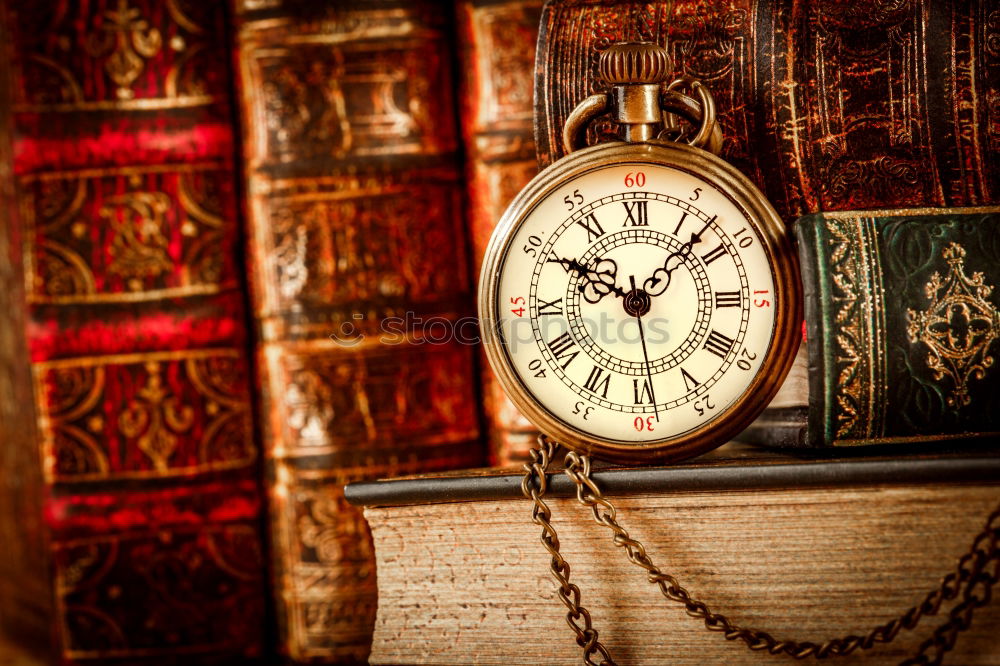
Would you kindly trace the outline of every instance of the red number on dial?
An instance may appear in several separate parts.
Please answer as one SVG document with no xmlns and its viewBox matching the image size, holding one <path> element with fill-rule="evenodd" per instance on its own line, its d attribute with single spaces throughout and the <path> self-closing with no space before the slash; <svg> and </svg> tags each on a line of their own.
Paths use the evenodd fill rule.
<svg viewBox="0 0 1000 666">
<path fill-rule="evenodd" d="M 635 429 L 640 432 L 645 431 L 654 431 L 654 417 L 651 416 L 647 417 L 637 416 L 634 420 L 633 424 Z"/>
<path fill-rule="evenodd" d="M 645 186 L 646 178 L 643 172 L 629 172 L 624 179 L 624 183 L 626 187 L 631 187 L 636 186 L 641 187 Z"/>
</svg>

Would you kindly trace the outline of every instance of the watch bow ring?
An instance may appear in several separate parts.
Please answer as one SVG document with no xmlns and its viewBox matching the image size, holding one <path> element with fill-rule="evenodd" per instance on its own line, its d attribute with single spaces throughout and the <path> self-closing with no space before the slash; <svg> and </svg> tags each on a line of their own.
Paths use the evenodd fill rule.
<svg viewBox="0 0 1000 666">
<path fill-rule="evenodd" d="M 680 77 L 663 86 L 669 75 L 667 52 L 655 44 L 640 42 L 614 45 L 605 52 L 599 62 L 602 79 L 614 86 L 611 92 L 592 95 L 578 104 L 567 118 L 562 135 L 564 151 L 570 153 L 582 147 L 583 135 L 591 121 L 612 110 L 615 122 L 623 127 L 626 141 L 645 141 L 674 133 L 674 140 L 680 137 L 676 120 L 678 116 L 699 128 L 686 142 L 717 155 L 721 151 L 723 136 L 716 119 L 714 100 L 705 85 L 690 77 Z M 689 87 L 697 96 L 697 100 L 678 91 L 682 87 Z"/>
</svg>

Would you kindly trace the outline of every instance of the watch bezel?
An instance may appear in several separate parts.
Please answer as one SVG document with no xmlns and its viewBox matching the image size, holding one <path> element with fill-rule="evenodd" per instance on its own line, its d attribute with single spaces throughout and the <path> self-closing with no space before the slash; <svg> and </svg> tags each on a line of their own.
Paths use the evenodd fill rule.
<svg viewBox="0 0 1000 666">
<path fill-rule="evenodd" d="M 668 462 L 690 457 L 717 447 L 739 434 L 761 413 L 779 389 L 791 367 L 801 336 L 802 306 L 797 257 L 785 225 L 761 192 L 741 173 L 726 162 L 704 150 L 673 142 L 623 143 L 616 142 L 596 145 L 570 154 L 543 170 L 517 194 L 494 229 L 481 269 L 478 294 L 478 309 L 486 355 L 504 391 L 527 419 L 547 435 L 574 451 L 618 463 Z M 550 412 L 527 389 L 502 346 L 500 333 L 485 322 L 501 322 L 498 295 L 500 279 L 499 269 L 518 230 L 535 207 L 568 180 L 596 169 L 632 162 L 649 163 L 680 169 L 716 184 L 719 190 L 756 223 L 774 280 L 775 323 L 770 343 L 757 374 L 739 398 L 712 420 L 681 435 L 629 444 L 603 438 L 574 427 Z"/>
</svg>

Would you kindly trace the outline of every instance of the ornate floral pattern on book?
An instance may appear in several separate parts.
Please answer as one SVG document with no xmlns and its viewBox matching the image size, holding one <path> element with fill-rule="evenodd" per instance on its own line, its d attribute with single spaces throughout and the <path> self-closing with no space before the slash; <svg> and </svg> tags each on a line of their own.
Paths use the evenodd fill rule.
<svg viewBox="0 0 1000 666">
<path fill-rule="evenodd" d="M 282 455 L 324 455 L 328 465 L 361 466 L 367 458 L 384 473 L 384 451 L 396 456 L 411 446 L 428 457 L 428 465 L 456 464 L 462 460 L 435 461 L 437 447 L 465 443 L 477 436 L 475 406 L 471 400 L 472 350 L 458 345 L 422 344 L 378 345 L 364 352 L 346 350 L 329 340 L 297 343 L 273 343 L 263 347 L 264 373 L 268 381 L 276 423 L 274 432 L 284 444 Z M 475 456 L 472 452 L 460 457 L 467 459 Z"/>
<path fill-rule="evenodd" d="M 537 172 L 532 126 L 532 97 L 534 49 L 525 47 L 536 43 L 542 2 L 538 0 L 507 0 L 503 2 L 480 3 L 464 0 L 458 4 L 458 35 L 461 69 L 464 73 L 461 101 L 461 119 L 467 159 L 468 220 L 472 243 L 474 268 L 477 275 L 493 229 L 511 200 Z M 535 429 L 516 409 L 500 388 L 486 362 L 481 361 L 484 404 L 490 441 L 490 463 L 502 465 L 526 459 L 528 449 L 534 442 Z"/>
<path fill-rule="evenodd" d="M 76 359 L 35 364 L 38 397 L 42 409 L 43 439 L 42 459 L 50 465 L 46 470 L 48 481 L 66 483 L 99 479 L 162 478 L 249 466 L 255 458 L 246 372 L 239 353 L 234 350 L 196 350 L 188 351 Z M 117 413 L 107 411 L 109 401 L 120 406 Z"/>
<path fill-rule="evenodd" d="M 221 6 L 189 0 L 103 0 L 91 3 L 19 3 L 14 11 L 24 47 L 22 64 L 23 85 L 15 102 L 15 111 L 57 112 L 144 110 L 210 105 L 226 95 L 225 50 L 215 43 L 222 27 Z"/>
<path fill-rule="evenodd" d="M 816 260 L 804 271 L 811 366 L 809 439 L 815 444 L 853 445 L 962 437 L 1000 432 L 1000 383 L 997 379 L 995 342 L 1000 335 L 1000 312 L 993 289 L 1000 281 L 1000 210 L 995 207 L 824 213 L 802 218 L 796 227 L 800 242 Z"/>
<path fill-rule="evenodd" d="M 993 102 L 1000 94 L 1000 12 L 988 0 L 966 3 L 919 0 L 858 5 L 830 0 L 716 3 L 693 0 L 670 3 L 588 0 L 552 0 L 544 12 L 539 68 L 536 135 L 543 165 L 561 156 L 560 130 L 573 105 L 597 89 L 596 64 L 600 51 L 619 40 L 651 40 L 667 45 L 676 72 L 704 80 L 714 94 L 725 139 L 723 155 L 761 187 L 789 223 L 799 215 L 813 211 L 934 205 L 963 207 L 1000 201 L 1000 168 L 993 157 L 1000 146 L 1000 108 Z M 598 124 L 590 138 L 601 136 L 608 126 Z"/>
<path fill-rule="evenodd" d="M 20 420 L 0 418 L 6 445 L 0 482 L 5 494 L 0 513 L 0 535 L 30 545 L 4 554 L 3 615 L 23 618 L 59 661 L 72 662 L 116 657 L 130 662 L 184 652 L 219 660 L 259 655 L 263 648 L 264 600 L 255 443 L 251 425 L 242 276 L 238 258 L 239 224 L 234 186 L 233 139 L 225 5 L 187 0 L 101 0 L 85 3 L 50 0 L 28 3 L 0 0 L 5 49 L 0 66 L 7 146 L 2 147 L 4 257 L 20 252 L 10 276 L 19 287 L 3 294 L 18 330 L 3 333 L 18 356 L 1 361 L 4 376 L 15 376 L 25 392 L 16 402 L 35 428 L 19 427 Z M 10 391 L 0 388 L 0 404 L 14 399 Z"/>
<path fill-rule="evenodd" d="M 234 248 L 232 171 L 220 164 L 158 165 L 24 176 L 20 181 L 22 218 L 32 247 L 28 254 L 31 270 L 27 280 L 31 302 L 82 303 L 151 300 L 213 293 L 238 288 Z"/>
<path fill-rule="evenodd" d="M 237 3 L 239 64 L 254 295 L 253 306 L 263 341 L 259 349 L 265 453 L 270 477 L 271 520 L 280 650 L 297 662 L 364 661 L 368 655 L 376 605 L 370 537 L 359 513 L 342 502 L 342 484 L 350 480 L 480 463 L 473 350 L 452 340 L 431 339 L 472 313 L 469 282 L 447 20 L 432 2 L 376 3 L 350 8 L 287 0 L 265 3 L 248 0 Z"/>
<path fill-rule="evenodd" d="M 262 560 L 256 526 L 251 523 L 169 528 L 159 530 L 93 538 L 73 539 L 60 542 L 53 553 L 56 570 L 57 605 L 61 619 L 59 630 L 67 659 L 98 659 L 172 656 L 180 645 L 187 655 L 233 653 L 255 656 L 243 643 L 246 639 L 242 626 L 260 626 L 263 621 L 259 601 Z"/>
<path fill-rule="evenodd" d="M 457 308 L 468 281 L 458 184 L 454 168 L 431 168 L 401 172 L 371 167 L 361 174 L 326 175 L 307 180 L 286 178 L 269 182 L 269 196 L 258 204 L 267 214 L 266 222 L 256 235 L 261 248 L 263 302 L 257 311 L 268 317 L 302 309 L 352 310 L 360 303 L 377 310 L 417 308 Z M 425 224 L 428 220 L 441 221 L 433 225 Z"/>
</svg>

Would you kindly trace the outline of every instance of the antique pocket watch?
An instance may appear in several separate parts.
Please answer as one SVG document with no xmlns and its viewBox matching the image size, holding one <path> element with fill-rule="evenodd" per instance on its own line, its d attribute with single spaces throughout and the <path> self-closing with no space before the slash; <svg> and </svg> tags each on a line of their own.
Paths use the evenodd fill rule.
<svg viewBox="0 0 1000 666">
<path fill-rule="evenodd" d="M 792 363 L 800 334 L 800 291 L 795 253 L 780 217 L 750 180 L 715 155 L 722 143 L 711 96 L 700 83 L 680 80 L 667 85 L 668 54 L 655 44 L 614 45 L 602 54 L 599 72 L 614 90 L 585 99 L 569 117 L 563 135 L 567 155 L 541 172 L 516 197 L 498 223 L 487 250 L 480 279 L 479 310 L 487 356 L 508 396 L 541 431 L 574 451 L 621 463 L 678 460 L 723 444 L 741 431 L 763 410 L 782 383 Z M 580 136 L 592 119 L 609 111 L 624 139 L 577 150 Z M 681 140 L 675 114 L 700 125 L 687 144 Z M 699 99 L 681 94 L 674 88 L 688 83 Z"/>
<path fill-rule="evenodd" d="M 984 563 L 1000 556 L 993 524 L 1000 519 L 998 508 L 959 565 L 919 606 L 865 633 L 816 642 L 778 639 L 765 631 L 739 626 L 687 592 L 618 521 L 616 509 L 590 476 L 591 456 L 623 463 L 670 462 L 717 447 L 738 434 L 764 409 L 786 377 L 800 340 L 801 294 L 795 252 L 781 219 L 752 182 L 715 155 L 722 141 L 710 92 L 696 80 L 680 79 L 667 83 L 667 51 L 651 43 L 616 44 L 601 54 L 600 73 L 613 92 L 588 97 L 570 114 L 562 136 L 567 155 L 541 172 L 516 197 L 500 220 L 489 244 L 480 280 L 479 311 L 487 357 L 509 397 L 543 433 L 522 478 L 521 492 L 532 501 L 531 518 L 539 526 L 566 617 L 587 664 L 614 664 L 571 578 L 545 499 L 548 467 L 559 443 L 569 448 L 564 471 L 576 484 L 576 497 L 613 536 L 613 542 L 669 600 L 729 640 L 740 640 L 752 650 L 801 657 L 841 656 L 893 640 L 899 631 L 938 611 L 934 601 L 964 596 L 937 633 L 964 630 Z M 579 149 L 580 137 L 592 120 L 609 112 L 624 139 Z M 952 643 L 922 642 L 918 656 L 903 663 L 928 663 L 925 652 L 936 645 L 940 656 Z M 697 126 L 697 132 L 683 132 L 678 116 Z M 687 86 L 697 98 L 678 92 Z"/>
</svg>

